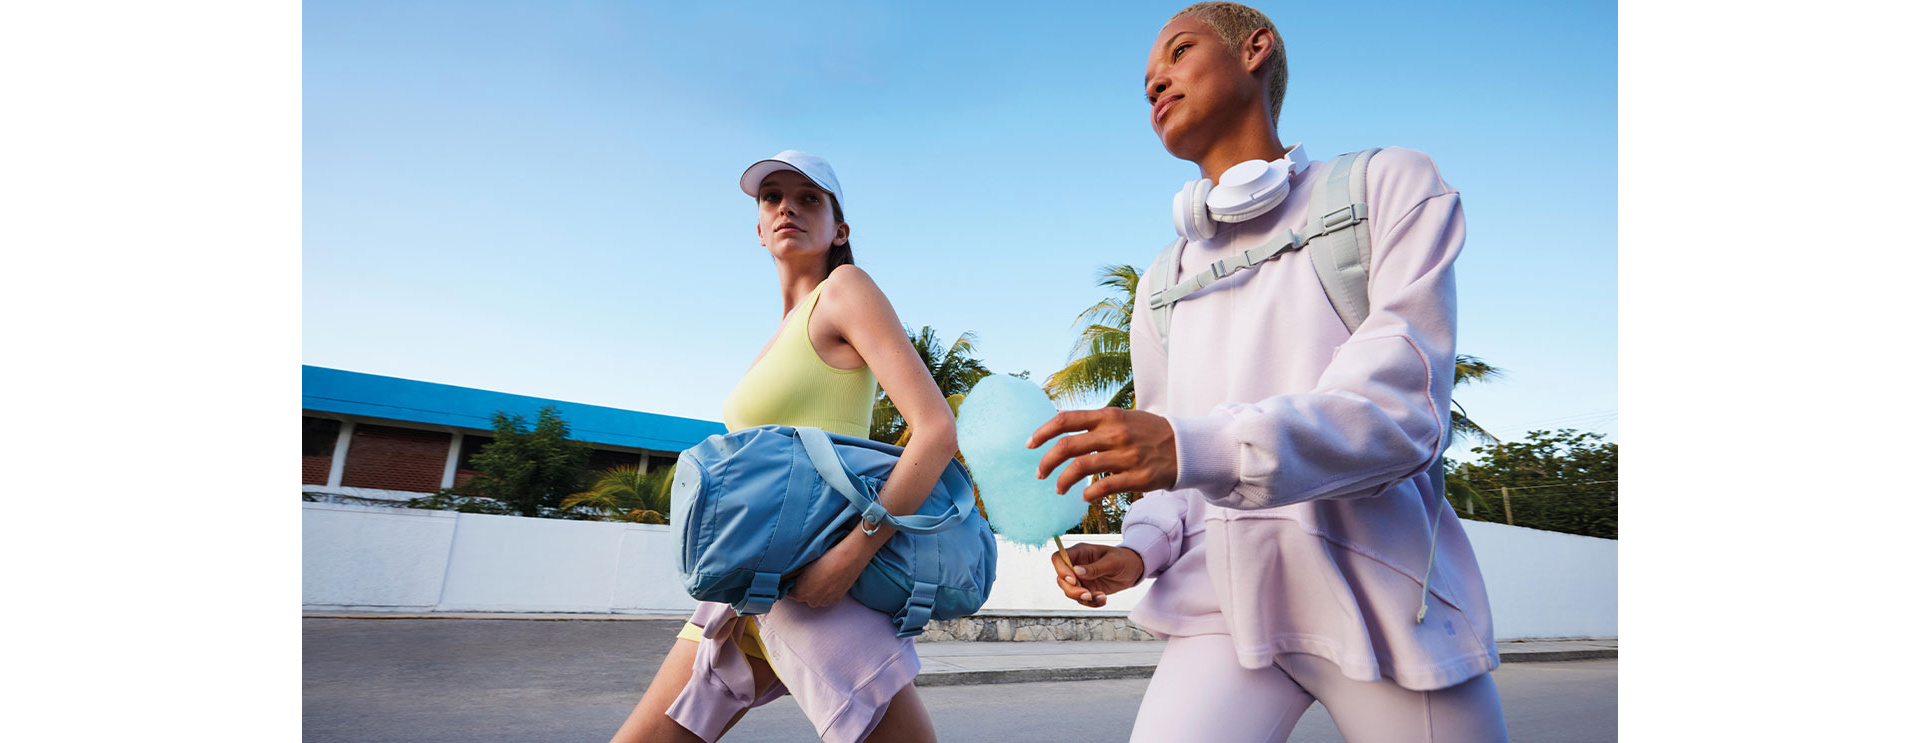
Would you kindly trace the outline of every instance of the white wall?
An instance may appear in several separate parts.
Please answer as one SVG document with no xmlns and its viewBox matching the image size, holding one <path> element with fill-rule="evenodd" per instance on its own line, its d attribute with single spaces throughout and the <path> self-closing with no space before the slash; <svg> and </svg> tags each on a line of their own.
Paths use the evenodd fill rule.
<svg viewBox="0 0 1920 743">
<path fill-rule="evenodd" d="M 303 603 L 310 605 L 431 608 L 439 603 L 457 519 L 456 513 L 392 508 L 305 504 L 303 519 Z"/>
<path fill-rule="evenodd" d="M 1032 611 L 1037 610 L 1086 611 L 1083 607 L 1065 597 L 1056 586 L 1049 559 L 1055 548 L 1050 544 L 1043 550 L 1009 542 L 1000 538 L 995 584 L 982 611 Z M 1152 583 L 1149 579 L 1136 588 L 1109 595 L 1105 612 L 1130 611 Z M 1120 542 L 1120 534 L 1104 535 L 1067 535 L 1062 538 L 1066 544 L 1088 543 L 1116 545 Z"/>
<path fill-rule="evenodd" d="M 309 503 L 304 504 L 303 600 L 309 610 L 386 608 L 395 610 L 620 613 L 691 610 L 695 603 L 685 594 L 676 571 L 674 534 L 667 526 L 559 520 Z M 1487 581 L 1498 638 L 1617 636 L 1617 542 L 1480 522 L 1464 523 Z M 1085 611 L 1055 590 L 1046 552 L 1001 541 L 995 588 L 983 611 Z M 1131 609 L 1145 588 L 1113 594 L 1106 611 Z M 1118 535 L 1073 536 L 1070 541 L 1117 544 Z"/>
<path fill-rule="evenodd" d="M 1486 582 L 1497 639 L 1549 637 L 1618 637 L 1618 541 L 1476 521 L 1462 521 Z"/>
</svg>

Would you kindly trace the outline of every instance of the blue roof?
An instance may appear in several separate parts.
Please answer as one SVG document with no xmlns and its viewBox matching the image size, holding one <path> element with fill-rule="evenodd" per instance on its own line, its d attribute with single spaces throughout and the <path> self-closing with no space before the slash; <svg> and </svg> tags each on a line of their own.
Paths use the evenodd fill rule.
<svg viewBox="0 0 1920 743">
<path fill-rule="evenodd" d="M 525 416 L 532 424 L 540 407 L 555 405 L 569 426 L 571 438 L 587 442 L 663 451 L 682 451 L 709 436 L 726 432 L 723 423 L 555 400 L 313 366 L 303 365 L 303 409 L 463 428 L 491 430 L 495 411 Z"/>
</svg>

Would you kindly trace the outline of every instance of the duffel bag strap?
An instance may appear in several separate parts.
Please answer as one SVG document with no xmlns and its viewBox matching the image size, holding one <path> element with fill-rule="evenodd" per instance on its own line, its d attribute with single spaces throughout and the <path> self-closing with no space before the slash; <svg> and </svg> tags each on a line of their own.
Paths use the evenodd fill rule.
<svg viewBox="0 0 1920 743">
<path fill-rule="evenodd" d="M 894 617 L 897 636 L 910 637 L 920 635 L 932 617 L 942 574 L 942 563 L 938 536 L 912 540 L 913 589 L 906 603 Z"/>
<path fill-rule="evenodd" d="M 776 572 L 755 572 L 753 580 L 740 604 L 735 607 L 737 613 L 743 616 L 765 614 L 779 598 L 779 585 L 783 575 Z"/>
<path fill-rule="evenodd" d="M 938 584 L 915 580 L 914 588 L 905 605 L 894 617 L 897 637 L 914 637 L 923 633 L 926 625 L 932 618 Z"/>
<path fill-rule="evenodd" d="M 783 572 L 793 566 L 803 548 L 805 532 L 802 527 L 811 498 L 787 497 L 782 499 L 781 506 L 770 529 L 770 538 L 754 568 L 754 579 L 748 591 L 734 607 L 737 614 L 745 616 L 765 613 L 784 591 L 780 588 Z M 813 480 L 797 460 L 788 466 L 787 493 L 810 493 Z"/>
<path fill-rule="evenodd" d="M 813 427 L 794 427 L 797 435 L 823 482 L 847 499 L 861 515 L 864 524 L 875 526 L 883 521 L 902 531 L 914 534 L 931 534 L 946 530 L 962 522 L 972 507 L 971 499 L 951 498 L 946 513 L 939 515 L 919 515 L 897 516 L 890 513 L 864 488 L 858 487 L 847 474 L 846 467 L 828 436 L 823 430 Z M 968 509 L 964 510 L 959 507 L 963 500 Z"/>
</svg>

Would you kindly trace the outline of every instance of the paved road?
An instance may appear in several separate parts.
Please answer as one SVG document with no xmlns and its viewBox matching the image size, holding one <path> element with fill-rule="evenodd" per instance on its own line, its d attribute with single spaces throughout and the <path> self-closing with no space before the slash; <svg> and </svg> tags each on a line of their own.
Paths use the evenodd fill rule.
<svg viewBox="0 0 1920 743">
<path fill-rule="evenodd" d="M 484 743 L 604 740 L 625 717 L 672 642 L 678 621 L 365 620 L 304 619 L 304 740 L 309 742 Z M 1010 743 L 1014 741 L 1124 741 L 1146 679 L 942 687 L 922 690 L 943 743 Z M 1616 740 L 1617 662 L 1603 661 L 1508 664 L 1496 672 L 1514 740 L 1550 743 L 1593 743 Z M 765 743 L 812 740 L 811 727 L 789 697 L 751 712 L 725 740 L 731 743 Z M 1291 738 L 1294 742 L 1319 743 L 1342 740 L 1323 709 L 1314 707 Z"/>
</svg>

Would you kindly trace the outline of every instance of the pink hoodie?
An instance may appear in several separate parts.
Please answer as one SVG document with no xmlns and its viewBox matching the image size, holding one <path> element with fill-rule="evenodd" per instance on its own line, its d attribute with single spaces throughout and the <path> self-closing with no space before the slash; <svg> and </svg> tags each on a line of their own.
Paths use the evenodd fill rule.
<svg viewBox="0 0 1920 743">
<path fill-rule="evenodd" d="M 1130 616 L 1136 623 L 1160 635 L 1231 634 L 1241 666 L 1259 669 L 1284 653 L 1307 653 L 1333 661 L 1347 677 L 1368 682 L 1386 677 L 1413 691 L 1444 688 L 1492 670 L 1499 664 L 1484 583 L 1459 519 L 1422 474 L 1438 450 L 1449 413 L 1455 339 L 1454 262 L 1465 240 L 1460 199 L 1423 152 L 1389 147 L 1372 158 L 1366 182 L 1372 234 L 1371 314 L 1351 338 L 1322 290 L 1307 254 L 1295 251 L 1223 280 L 1177 303 L 1171 313 L 1171 361 L 1155 330 L 1144 294 L 1136 302 L 1131 342 L 1138 407 L 1171 420 L 1180 467 L 1174 489 L 1150 493 L 1132 506 L 1124 524 L 1122 545 L 1138 551 L 1155 583 Z M 1260 245 L 1287 228 L 1305 232 L 1309 191 L 1327 163 L 1316 162 L 1292 176 L 1291 193 L 1279 207 L 1248 222 L 1220 225 L 1215 237 L 1185 246 L 1177 282 L 1228 256 Z M 1425 622 L 1416 623 L 1435 519 L 1439 530 Z M 1300 163 L 1305 151 L 1297 145 L 1289 154 Z"/>
</svg>

